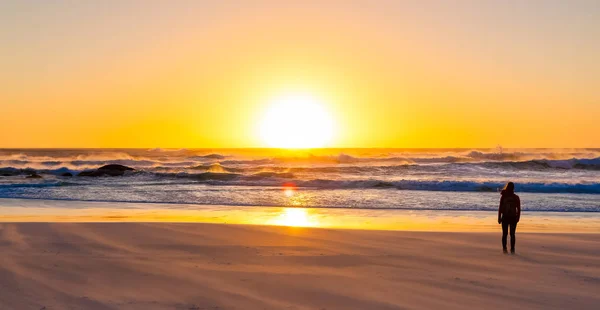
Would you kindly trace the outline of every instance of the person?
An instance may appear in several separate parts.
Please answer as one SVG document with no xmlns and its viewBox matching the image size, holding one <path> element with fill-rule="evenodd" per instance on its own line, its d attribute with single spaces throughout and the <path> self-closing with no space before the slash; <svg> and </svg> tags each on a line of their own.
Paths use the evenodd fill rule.
<svg viewBox="0 0 600 310">
<path fill-rule="evenodd" d="M 516 240 L 515 235 L 517 224 L 519 222 L 521 214 L 521 205 L 519 196 L 514 193 L 514 183 L 509 181 L 501 192 L 501 196 L 498 213 L 498 223 L 502 225 L 502 240 L 503 252 L 507 254 L 507 238 L 508 232 L 510 229 L 511 245 L 511 254 L 515 254 L 515 244 Z"/>
</svg>

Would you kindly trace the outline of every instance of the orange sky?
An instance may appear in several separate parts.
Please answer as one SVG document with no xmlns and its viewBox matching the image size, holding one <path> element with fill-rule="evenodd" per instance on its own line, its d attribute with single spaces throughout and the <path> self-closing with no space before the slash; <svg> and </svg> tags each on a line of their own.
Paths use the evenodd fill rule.
<svg viewBox="0 0 600 310">
<path fill-rule="evenodd" d="M 274 1 L 221 1 L 197 3 L 154 1 L 120 1 L 29 3 L 25 1 L 9 1 L 0 3 L 0 147 L 265 147 L 258 133 L 259 123 L 273 97 L 290 92 L 303 92 L 318 97 L 335 121 L 335 134 L 328 147 L 493 147 L 499 144 L 508 147 L 600 147 L 600 20 L 600 5 L 595 1 L 542 1 L 535 6 L 515 1 L 464 1 L 459 6 L 449 1 L 410 4 L 400 1 L 329 1 L 325 4 L 311 1 L 281 3 Z"/>
</svg>

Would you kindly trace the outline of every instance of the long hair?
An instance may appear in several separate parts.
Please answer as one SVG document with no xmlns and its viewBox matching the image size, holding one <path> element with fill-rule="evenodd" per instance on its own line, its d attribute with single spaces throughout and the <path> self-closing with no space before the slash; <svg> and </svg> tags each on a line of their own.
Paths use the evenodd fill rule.
<svg viewBox="0 0 600 310">
<path fill-rule="evenodd" d="M 502 194 L 513 194 L 514 192 L 514 187 L 515 187 L 513 182 L 508 182 L 504 187 L 502 191 Z"/>
</svg>

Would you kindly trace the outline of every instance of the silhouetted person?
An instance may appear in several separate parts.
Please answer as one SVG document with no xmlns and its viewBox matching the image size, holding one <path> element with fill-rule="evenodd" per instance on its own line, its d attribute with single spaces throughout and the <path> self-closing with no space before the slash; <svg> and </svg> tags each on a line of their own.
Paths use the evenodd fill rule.
<svg viewBox="0 0 600 310">
<path fill-rule="evenodd" d="M 501 196 L 498 214 L 498 223 L 502 225 L 502 244 L 504 253 L 507 253 L 507 236 L 510 228 L 511 244 L 511 253 L 515 254 L 515 233 L 517 225 L 520 219 L 521 212 L 520 197 L 514 193 L 514 183 L 508 182 L 502 191 Z"/>
</svg>

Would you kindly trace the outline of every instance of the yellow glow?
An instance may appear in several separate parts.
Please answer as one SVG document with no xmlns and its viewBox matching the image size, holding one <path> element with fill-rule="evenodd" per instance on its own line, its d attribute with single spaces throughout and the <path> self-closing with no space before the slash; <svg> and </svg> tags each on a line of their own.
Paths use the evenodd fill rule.
<svg viewBox="0 0 600 310">
<path fill-rule="evenodd" d="M 260 133 L 264 143 L 271 147 L 282 148 L 309 148 L 324 147 L 331 141 L 333 134 L 333 122 L 331 117 L 324 108 L 322 103 L 312 96 L 305 94 L 293 94 L 280 97 L 273 101 L 270 106 L 261 122 Z"/>
<path fill-rule="evenodd" d="M 315 219 L 313 219 L 308 215 L 307 209 L 293 208 L 284 208 L 280 215 L 272 220 L 270 224 L 284 226 L 306 227 L 310 227 L 319 226 Z"/>
<path fill-rule="evenodd" d="M 4 116 L 0 125 L 0 148 L 234 148 L 276 146 L 376 147 L 443 148 L 503 147 L 597 148 L 600 144 L 600 96 L 597 88 L 598 72 L 597 41 L 600 18 L 572 10 L 560 10 L 561 18 L 542 19 L 538 13 L 516 20 L 504 10 L 488 4 L 477 8 L 500 22 L 491 24 L 484 18 L 471 18 L 472 10 L 467 6 L 441 10 L 421 9 L 411 1 L 395 1 L 393 6 L 363 6 L 360 1 L 342 1 L 326 5 L 319 1 L 265 1 L 261 5 L 245 6 L 232 10 L 229 5 L 216 5 L 209 1 L 148 1 L 114 1 L 104 10 L 92 10 L 87 6 L 36 5 L 35 9 L 14 4 L 0 12 L 15 18 L 0 18 L 0 29 L 11 29 L 0 58 L 0 110 Z M 294 141 L 289 134 L 270 132 L 263 138 L 260 129 L 272 95 L 308 92 L 334 119 L 333 137 Z M 301 115 L 286 115 L 275 122 L 298 123 L 310 130 L 319 131 Z M 26 18 L 19 18 L 24 11 L 35 15 L 40 27 L 33 27 Z M 113 14 L 114 12 L 139 12 L 150 10 L 161 14 Z M 530 31 L 521 35 L 510 35 L 515 28 Z M 561 29 L 561 35 L 553 35 L 552 29 Z M 455 16 L 471 16 L 458 21 Z M 505 127 L 508 114 L 511 125 Z"/>
</svg>

